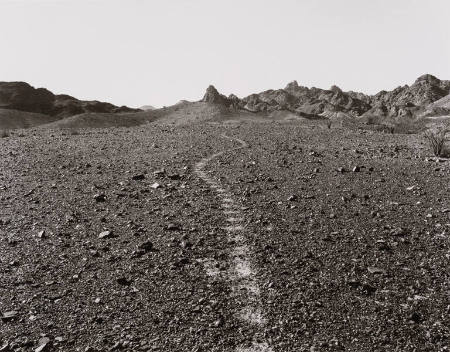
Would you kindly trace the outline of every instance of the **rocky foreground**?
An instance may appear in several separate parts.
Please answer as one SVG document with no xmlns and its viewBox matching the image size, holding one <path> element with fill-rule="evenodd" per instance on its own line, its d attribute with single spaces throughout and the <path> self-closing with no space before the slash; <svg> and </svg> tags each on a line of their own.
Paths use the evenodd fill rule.
<svg viewBox="0 0 450 352">
<path fill-rule="evenodd" d="M 206 123 L 174 127 L 155 123 L 143 127 L 82 130 L 72 134 L 63 130 L 28 130 L 0 139 L 0 280 L 0 351 L 234 351 L 251 346 L 257 336 L 274 351 L 448 351 L 450 342 L 450 276 L 450 162 L 435 162 L 420 136 L 346 130 L 313 122 L 242 122 Z M 207 164 L 203 171 L 229 191 L 243 212 L 245 240 L 252 249 L 251 258 L 259 287 L 265 324 L 257 327 L 244 323 L 235 315 L 240 304 L 225 275 L 211 275 L 204 262 L 213 262 L 218 273 L 230 271 L 230 243 L 224 240 L 226 221 L 221 205 L 212 189 L 194 171 L 194 165 L 202 158 L 237 147 L 234 141 L 220 137 L 222 133 L 248 142 L 248 147 L 227 152 Z"/>
</svg>

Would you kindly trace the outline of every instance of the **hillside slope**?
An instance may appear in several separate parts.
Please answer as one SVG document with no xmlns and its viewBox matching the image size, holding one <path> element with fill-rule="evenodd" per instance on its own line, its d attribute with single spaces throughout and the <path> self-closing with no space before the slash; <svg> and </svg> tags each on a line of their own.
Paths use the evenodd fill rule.
<svg viewBox="0 0 450 352">
<path fill-rule="evenodd" d="M 11 113 L 3 112 L 0 116 L 0 128 L 25 128 L 76 115 L 86 113 L 113 113 L 134 112 L 141 111 L 138 109 L 132 109 L 125 106 L 119 107 L 109 103 L 96 101 L 82 101 L 68 95 L 56 95 L 44 88 L 35 88 L 24 82 L 0 82 L 0 109 L 16 111 Z M 40 115 L 33 115 L 28 113 L 42 114 Z M 19 111 L 27 113 L 18 113 Z"/>
<path fill-rule="evenodd" d="M 35 113 L 10 109 L 6 109 L 0 108 L 0 130 L 18 129 L 35 127 L 39 125 L 46 124 L 52 122 L 56 120 L 56 118 L 51 116 L 39 113 Z"/>
</svg>

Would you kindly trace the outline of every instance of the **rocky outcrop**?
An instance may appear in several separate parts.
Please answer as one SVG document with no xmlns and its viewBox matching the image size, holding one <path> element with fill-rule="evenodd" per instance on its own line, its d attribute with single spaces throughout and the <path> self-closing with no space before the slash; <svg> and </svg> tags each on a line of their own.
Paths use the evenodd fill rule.
<svg viewBox="0 0 450 352">
<path fill-rule="evenodd" d="M 35 88 L 24 82 L 0 82 L 0 108 L 45 114 L 51 116 L 61 117 L 61 118 L 75 115 L 87 112 L 93 112 L 108 113 L 140 111 L 137 109 L 132 109 L 125 106 L 119 107 L 109 103 L 94 101 L 82 101 L 68 95 L 56 95 L 44 88 Z"/>
<path fill-rule="evenodd" d="M 331 116 L 341 113 L 351 116 L 373 115 L 387 117 L 418 116 L 431 104 L 450 94 L 450 81 L 442 81 L 432 75 L 426 74 L 418 78 L 411 86 L 405 85 L 390 91 L 382 91 L 372 96 L 353 91 L 345 92 L 335 84 L 328 90 L 313 87 L 309 88 L 299 85 L 297 81 L 290 82 L 284 89 L 269 90 L 240 99 L 233 95 L 228 98 L 220 94 L 212 85 L 208 88 L 202 101 L 255 112 L 270 112 L 278 110 L 285 110 L 308 116 Z M 433 107 L 441 111 L 447 111 L 439 106 Z"/>
<path fill-rule="evenodd" d="M 230 103 L 226 96 L 223 95 L 218 92 L 216 88 L 212 85 L 210 85 L 207 89 L 205 94 L 202 100 L 204 102 L 223 105 L 228 106 L 230 105 Z"/>
</svg>

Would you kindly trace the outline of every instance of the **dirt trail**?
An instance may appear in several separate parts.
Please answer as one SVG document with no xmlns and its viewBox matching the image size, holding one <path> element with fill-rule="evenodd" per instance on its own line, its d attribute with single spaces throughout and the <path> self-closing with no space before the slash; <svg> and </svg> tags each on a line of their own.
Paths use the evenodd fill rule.
<svg viewBox="0 0 450 352">
<path fill-rule="evenodd" d="M 236 317 L 245 324 L 249 324 L 257 328 L 257 334 L 249 339 L 253 341 L 252 346 L 241 346 L 236 349 L 240 352 L 269 352 L 273 351 L 265 340 L 262 335 L 262 330 L 266 323 L 260 297 L 260 290 L 258 282 L 256 278 L 256 270 L 251 260 L 252 249 L 248 244 L 245 237 L 244 217 L 241 211 L 242 210 L 238 203 L 233 199 L 233 195 L 218 182 L 208 175 L 208 172 L 204 170 L 208 163 L 226 153 L 248 147 L 246 142 L 237 138 L 232 138 L 223 134 L 222 137 L 234 142 L 238 142 L 241 146 L 216 153 L 199 161 L 195 166 L 195 171 L 198 176 L 210 186 L 216 193 L 221 202 L 222 211 L 226 220 L 227 226 L 223 228 L 226 230 L 227 236 L 226 240 L 229 242 L 231 247 L 229 256 L 230 268 L 222 275 L 224 280 L 229 281 L 233 294 L 238 306 L 235 313 Z M 213 276 L 221 275 L 220 271 L 216 270 L 217 264 L 213 259 L 208 259 L 204 261 L 205 269 L 208 275 Z"/>
</svg>

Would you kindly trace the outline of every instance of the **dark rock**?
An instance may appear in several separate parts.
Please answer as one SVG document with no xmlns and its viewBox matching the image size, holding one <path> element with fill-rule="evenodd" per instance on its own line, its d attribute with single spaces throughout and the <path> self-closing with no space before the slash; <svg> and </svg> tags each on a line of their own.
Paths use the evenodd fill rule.
<svg viewBox="0 0 450 352">
<path fill-rule="evenodd" d="M 95 194 L 94 196 L 94 200 L 97 202 L 105 202 L 106 200 L 106 195 L 104 194 Z"/>
<path fill-rule="evenodd" d="M 409 320 L 411 321 L 418 324 L 422 322 L 424 320 L 421 314 L 417 312 L 414 312 L 410 315 Z"/>
<path fill-rule="evenodd" d="M 168 175 L 168 178 L 172 180 L 178 180 L 182 177 L 178 174 L 170 174 L 172 175 Z"/>
<path fill-rule="evenodd" d="M 124 286 L 130 286 L 132 282 L 132 280 L 130 279 L 125 278 L 127 277 L 119 277 L 121 278 L 117 278 L 116 281 L 119 285 Z"/>
<path fill-rule="evenodd" d="M 149 240 L 146 241 L 138 245 L 138 249 L 143 250 L 145 252 L 151 251 L 153 248 L 153 243 Z"/>
<path fill-rule="evenodd" d="M 132 178 L 132 180 L 143 180 L 145 179 L 145 175 L 143 174 L 136 174 L 138 175 L 133 175 Z"/>
</svg>

